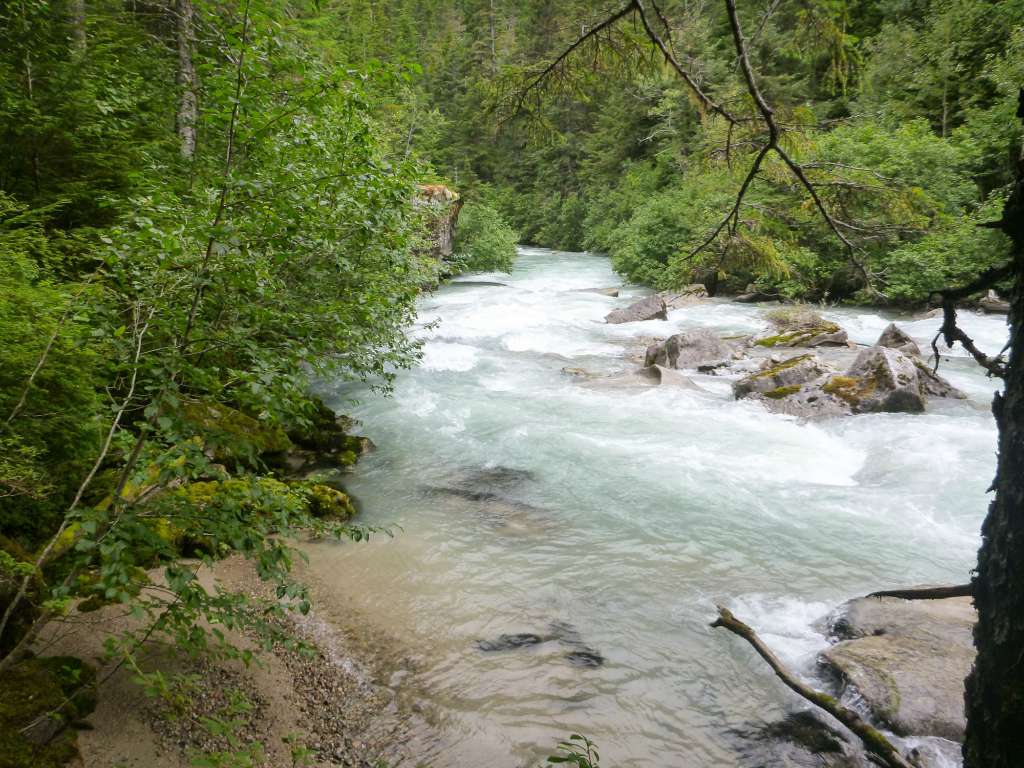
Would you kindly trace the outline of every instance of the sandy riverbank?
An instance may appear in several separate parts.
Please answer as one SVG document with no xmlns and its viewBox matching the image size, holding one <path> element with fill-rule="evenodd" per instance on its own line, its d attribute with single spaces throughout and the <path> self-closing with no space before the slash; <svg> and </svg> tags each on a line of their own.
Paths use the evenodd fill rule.
<svg viewBox="0 0 1024 768">
<path fill-rule="evenodd" d="M 171 658 L 161 646 L 152 643 L 143 657 L 146 670 L 158 669 L 167 677 L 178 675 L 172 703 L 147 696 L 128 668 L 99 663 L 100 692 L 98 705 L 78 737 L 84 768 L 187 768 L 198 753 L 255 749 L 259 766 L 377 766 L 383 762 L 391 766 L 418 762 L 432 740 L 432 730 L 418 709 L 415 696 L 401 690 L 399 667 L 408 666 L 397 643 L 361 625 L 356 616 L 347 621 L 337 621 L 338 609 L 330 610 L 330 596 L 308 571 L 298 574 L 310 582 L 315 608 L 308 616 L 291 615 L 288 628 L 300 639 L 318 649 L 310 656 L 280 647 L 260 654 L 250 667 L 239 662 Z M 94 663 L 102 657 L 102 640 L 111 632 L 130 628 L 129 620 L 109 608 L 94 613 L 74 615 L 55 629 L 40 650 L 42 654 L 73 654 Z M 216 585 L 255 596 L 266 596 L 265 586 L 257 579 L 249 562 L 234 557 L 198 574 L 208 589 Z M 205 718 L 234 722 L 234 745 L 203 722 Z M 235 634 L 231 639 L 241 647 L 256 648 L 253 639 Z"/>
</svg>

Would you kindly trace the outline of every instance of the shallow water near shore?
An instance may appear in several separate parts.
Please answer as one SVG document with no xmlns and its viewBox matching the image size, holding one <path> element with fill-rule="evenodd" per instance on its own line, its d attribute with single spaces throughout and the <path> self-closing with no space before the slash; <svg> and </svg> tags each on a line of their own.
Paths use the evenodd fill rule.
<svg viewBox="0 0 1024 768">
<path fill-rule="evenodd" d="M 562 371 L 566 366 L 604 375 L 632 370 L 643 341 L 700 325 L 725 334 L 753 333 L 766 326 L 763 307 L 710 299 L 669 313 L 669 320 L 606 326 L 602 317 L 647 292 L 625 286 L 617 299 L 576 290 L 621 285 L 606 257 L 523 248 L 512 275 L 489 274 L 448 285 L 421 300 L 419 334 L 426 340 L 422 365 L 399 375 L 391 398 L 349 385 L 322 385 L 329 403 L 359 419 L 379 450 L 361 460 L 348 486 L 361 503 L 364 524 L 401 526 L 393 539 L 381 536 L 361 545 L 313 545 L 311 566 L 324 586 L 335 585 L 350 609 L 413 650 L 409 670 L 396 677 L 422 700 L 443 736 L 423 757 L 433 765 L 536 765 L 568 733 L 586 733 L 599 743 L 606 766 L 754 766 L 745 735 L 799 705 L 739 639 L 708 626 L 721 602 L 755 627 L 784 660 L 815 680 L 815 655 L 826 643 L 821 620 L 838 602 L 870 591 L 914 584 L 964 582 L 974 562 L 995 461 L 995 429 L 988 405 L 996 385 L 956 349 L 940 371 L 970 396 L 967 401 L 933 401 L 926 415 L 866 415 L 807 424 L 766 412 L 758 403 L 733 401 L 728 377 L 694 376 L 704 391 L 668 388 L 607 389 Z M 870 344 L 893 318 L 926 350 L 941 320 L 900 318 L 874 309 L 824 311 L 858 342 Z M 1007 337 L 1004 318 L 963 313 L 963 326 L 985 351 L 998 351 Z M 477 642 L 515 633 L 535 634 L 539 642 L 504 651 L 481 650 Z"/>
</svg>

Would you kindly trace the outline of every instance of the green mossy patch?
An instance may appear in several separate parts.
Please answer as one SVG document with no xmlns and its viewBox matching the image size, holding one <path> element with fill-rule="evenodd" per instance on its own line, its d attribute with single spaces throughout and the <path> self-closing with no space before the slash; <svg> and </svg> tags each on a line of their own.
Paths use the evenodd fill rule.
<svg viewBox="0 0 1024 768">
<path fill-rule="evenodd" d="M 877 388 L 878 381 L 873 378 L 866 380 L 858 377 L 838 375 L 830 378 L 822 387 L 823 391 L 840 399 L 852 406 L 856 407 Z"/>
<path fill-rule="evenodd" d="M 349 496 L 341 491 L 323 484 L 314 484 L 309 488 L 310 512 L 317 517 L 338 520 L 347 520 L 354 516 L 356 512 Z"/>
<path fill-rule="evenodd" d="M 795 394 L 800 391 L 800 385 L 792 385 L 779 387 L 764 393 L 765 397 L 776 400 L 780 400 Z"/>
<path fill-rule="evenodd" d="M 212 451 L 217 461 L 247 460 L 251 462 L 260 456 L 283 454 L 293 447 L 292 441 L 280 426 L 267 424 L 228 406 L 218 403 L 199 401 L 185 404 L 182 409 L 186 422 Z"/>
<path fill-rule="evenodd" d="M 756 379 L 772 377 L 783 371 L 794 367 L 798 365 L 803 361 L 812 359 L 813 355 L 809 354 L 805 354 L 788 359 L 763 370 L 752 374 L 750 378 Z"/>
<path fill-rule="evenodd" d="M 0 678 L 0 768 L 60 768 L 77 756 L 76 732 L 68 726 L 88 715 L 96 706 L 95 670 L 75 657 L 30 658 L 17 664 Z"/>
<path fill-rule="evenodd" d="M 837 325 L 827 321 L 823 321 L 814 325 L 802 327 L 771 336 L 758 339 L 753 343 L 759 346 L 765 347 L 786 346 L 797 346 L 818 336 L 838 333 L 842 329 Z"/>
</svg>

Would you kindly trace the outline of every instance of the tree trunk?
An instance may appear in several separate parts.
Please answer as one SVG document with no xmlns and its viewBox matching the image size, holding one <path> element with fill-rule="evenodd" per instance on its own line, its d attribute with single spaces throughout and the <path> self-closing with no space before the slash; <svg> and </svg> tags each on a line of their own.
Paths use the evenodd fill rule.
<svg viewBox="0 0 1024 768">
<path fill-rule="evenodd" d="M 1024 160 L 1018 160 L 1017 182 L 1005 206 L 1002 220 L 997 226 L 1013 240 L 1014 283 L 1009 320 L 1011 341 L 1004 393 L 995 395 L 993 405 L 999 436 L 997 473 L 993 486 L 996 493 L 981 531 L 983 537 L 973 589 L 979 619 L 973 635 L 978 652 L 974 668 L 966 681 L 967 732 L 963 750 L 966 768 L 1019 768 L 1024 760 Z M 1024 90 L 1021 91 L 1017 117 L 1024 119 Z"/>
<path fill-rule="evenodd" d="M 176 0 L 176 21 L 178 56 L 178 83 L 180 90 L 179 103 L 177 115 L 177 129 L 180 141 L 180 151 L 183 158 L 190 161 L 194 157 L 196 145 L 196 128 L 198 117 L 197 79 L 193 57 L 194 15 L 192 0 Z"/>
<path fill-rule="evenodd" d="M 80 57 L 85 55 L 87 48 L 86 21 L 85 0 L 71 0 L 70 5 L 70 17 L 72 40 L 72 51 L 75 56 Z"/>
</svg>

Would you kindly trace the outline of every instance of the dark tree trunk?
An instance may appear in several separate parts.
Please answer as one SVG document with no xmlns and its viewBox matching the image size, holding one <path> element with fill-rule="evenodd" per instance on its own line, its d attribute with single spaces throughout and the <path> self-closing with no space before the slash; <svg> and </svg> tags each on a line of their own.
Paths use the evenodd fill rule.
<svg viewBox="0 0 1024 768">
<path fill-rule="evenodd" d="M 973 589 L 978 616 L 974 637 L 978 653 L 975 665 L 966 682 L 967 733 L 963 749 L 965 768 L 1020 768 L 1024 763 L 1024 331 L 1024 160 L 1018 160 L 1017 181 L 998 226 L 1013 240 L 1014 281 L 1009 318 L 1011 342 L 1004 393 L 996 395 L 993 405 L 999 436 L 999 452 L 994 497 L 982 529 L 983 538 Z M 1024 119 L 1024 94 L 1021 90 L 1018 117 Z"/>
</svg>

